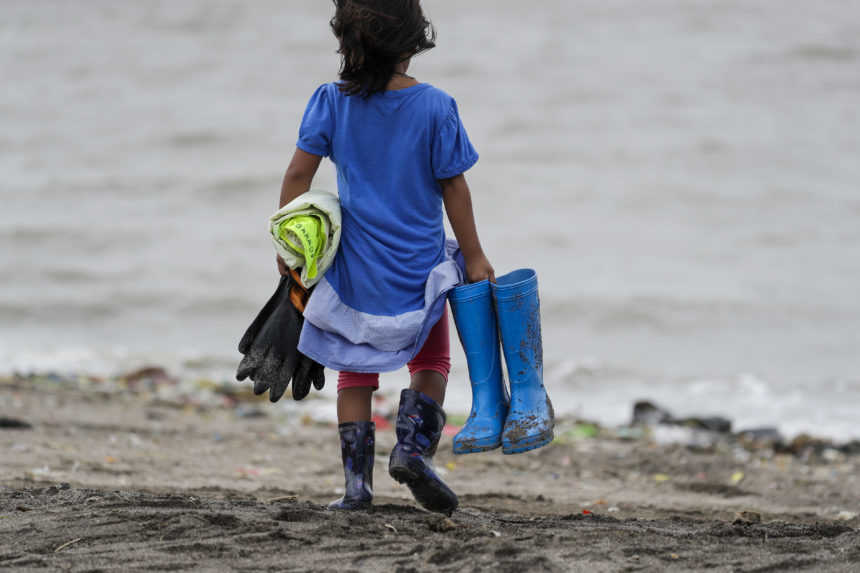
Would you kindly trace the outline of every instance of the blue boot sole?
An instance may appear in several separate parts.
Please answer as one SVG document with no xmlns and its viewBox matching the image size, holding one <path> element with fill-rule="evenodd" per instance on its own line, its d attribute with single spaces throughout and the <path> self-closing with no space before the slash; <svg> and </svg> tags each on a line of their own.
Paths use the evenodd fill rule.
<svg viewBox="0 0 860 573">
<path fill-rule="evenodd" d="M 535 436 L 528 436 L 522 439 L 511 442 L 504 439 L 502 443 L 503 450 L 503 454 L 517 454 L 532 450 L 537 449 L 550 443 L 554 438 L 554 432 L 552 428 Z"/>
<path fill-rule="evenodd" d="M 464 439 L 459 441 L 455 440 L 453 444 L 453 453 L 458 455 L 463 454 L 484 452 L 493 450 L 502 446 L 501 435 L 484 438 Z"/>
</svg>

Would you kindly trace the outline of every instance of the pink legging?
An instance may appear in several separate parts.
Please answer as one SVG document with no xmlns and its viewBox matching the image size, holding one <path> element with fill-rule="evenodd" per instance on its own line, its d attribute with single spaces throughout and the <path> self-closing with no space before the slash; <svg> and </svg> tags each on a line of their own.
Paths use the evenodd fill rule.
<svg viewBox="0 0 860 573">
<path fill-rule="evenodd" d="M 447 304 L 445 311 L 440 319 L 431 330 L 425 343 L 419 352 L 407 365 L 411 375 L 419 371 L 426 370 L 438 372 L 447 380 L 451 368 Z M 378 390 L 379 384 L 379 373 L 361 373 L 341 371 L 338 377 L 338 390 L 354 387 L 371 387 Z"/>
</svg>

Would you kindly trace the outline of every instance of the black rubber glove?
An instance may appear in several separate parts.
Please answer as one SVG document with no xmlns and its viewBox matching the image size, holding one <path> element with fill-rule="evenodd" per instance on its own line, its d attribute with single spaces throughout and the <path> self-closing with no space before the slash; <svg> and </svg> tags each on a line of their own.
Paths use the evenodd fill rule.
<svg viewBox="0 0 860 573">
<path fill-rule="evenodd" d="M 270 401 L 277 402 L 281 397 L 292 380 L 293 386 L 293 399 L 300 400 L 308 395 L 311 384 L 319 390 L 324 387 L 324 369 L 321 365 L 299 352 L 297 347 L 304 317 L 291 301 L 290 292 L 296 283 L 291 276 L 282 276 L 275 292 L 251 324 L 239 343 L 239 351 L 244 354 L 237 371 L 237 379 L 241 381 L 249 377 L 254 381 L 254 391 L 258 396 L 268 390 Z"/>
<path fill-rule="evenodd" d="M 307 396 L 312 384 L 318 391 L 323 388 L 325 379 L 323 366 L 311 359 L 300 353 L 299 364 L 293 377 L 292 384 L 292 395 L 295 400 L 300 400 Z"/>
</svg>

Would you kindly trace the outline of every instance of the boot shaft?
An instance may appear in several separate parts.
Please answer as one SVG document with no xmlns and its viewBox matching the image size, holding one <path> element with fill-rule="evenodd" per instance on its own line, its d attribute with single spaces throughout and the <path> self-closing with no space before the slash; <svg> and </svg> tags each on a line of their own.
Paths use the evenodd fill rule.
<svg viewBox="0 0 860 573">
<path fill-rule="evenodd" d="M 373 471 L 375 448 L 375 422 L 349 422 L 338 425 L 340 438 L 342 459 L 346 483 L 346 496 L 372 496 Z"/>
<path fill-rule="evenodd" d="M 410 389 L 402 390 L 396 425 L 396 433 L 399 444 L 409 451 L 414 451 L 431 458 L 435 452 L 445 424 L 446 416 L 441 407 L 433 400 L 421 392 Z"/>
<path fill-rule="evenodd" d="M 491 287 L 488 280 L 457 287 L 449 293 L 449 300 L 458 334 L 466 356 L 470 380 L 473 386 L 488 385 L 493 389 L 499 386 L 504 390 L 498 335 L 498 327 Z"/>
<path fill-rule="evenodd" d="M 520 269 L 499 278 L 492 288 L 496 306 L 500 335 L 510 382 L 512 386 L 521 382 L 543 383 L 543 362 L 540 308 L 537 277 L 532 269 Z"/>
</svg>

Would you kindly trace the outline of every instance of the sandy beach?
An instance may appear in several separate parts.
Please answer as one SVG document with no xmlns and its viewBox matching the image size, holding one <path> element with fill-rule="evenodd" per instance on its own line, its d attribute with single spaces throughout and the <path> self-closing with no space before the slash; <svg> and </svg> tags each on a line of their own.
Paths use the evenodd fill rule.
<svg viewBox="0 0 860 573">
<path fill-rule="evenodd" d="M 498 452 L 454 457 L 446 435 L 435 460 L 462 503 L 450 518 L 421 511 L 406 491 L 386 474 L 387 455 L 394 442 L 393 428 L 378 430 L 375 477 L 375 509 L 371 512 L 341 513 L 325 511 L 325 504 L 339 495 L 342 478 L 335 427 L 300 414 L 287 414 L 241 390 L 232 395 L 209 392 L 209 400 L 166 399 L 158 384 L 116 386 L 98 380 L 79 384 L 12 376 L 2 380 L 0 446 L 3 462 L 0 471 L 0 568 L 19 571 L 203 570 L 378 571 L 652 571 L 675 570 L 746 571 L 855 571 L 860 567 L 859 456 L 832 448 L 809 448 L 791 452 L 719 443 L 710 447 L 655 444 L 652 434 L 601 428 L 581 421 L 560 420 L 555 443 L 526 455 L 504 456 Z"/>
</svg>

